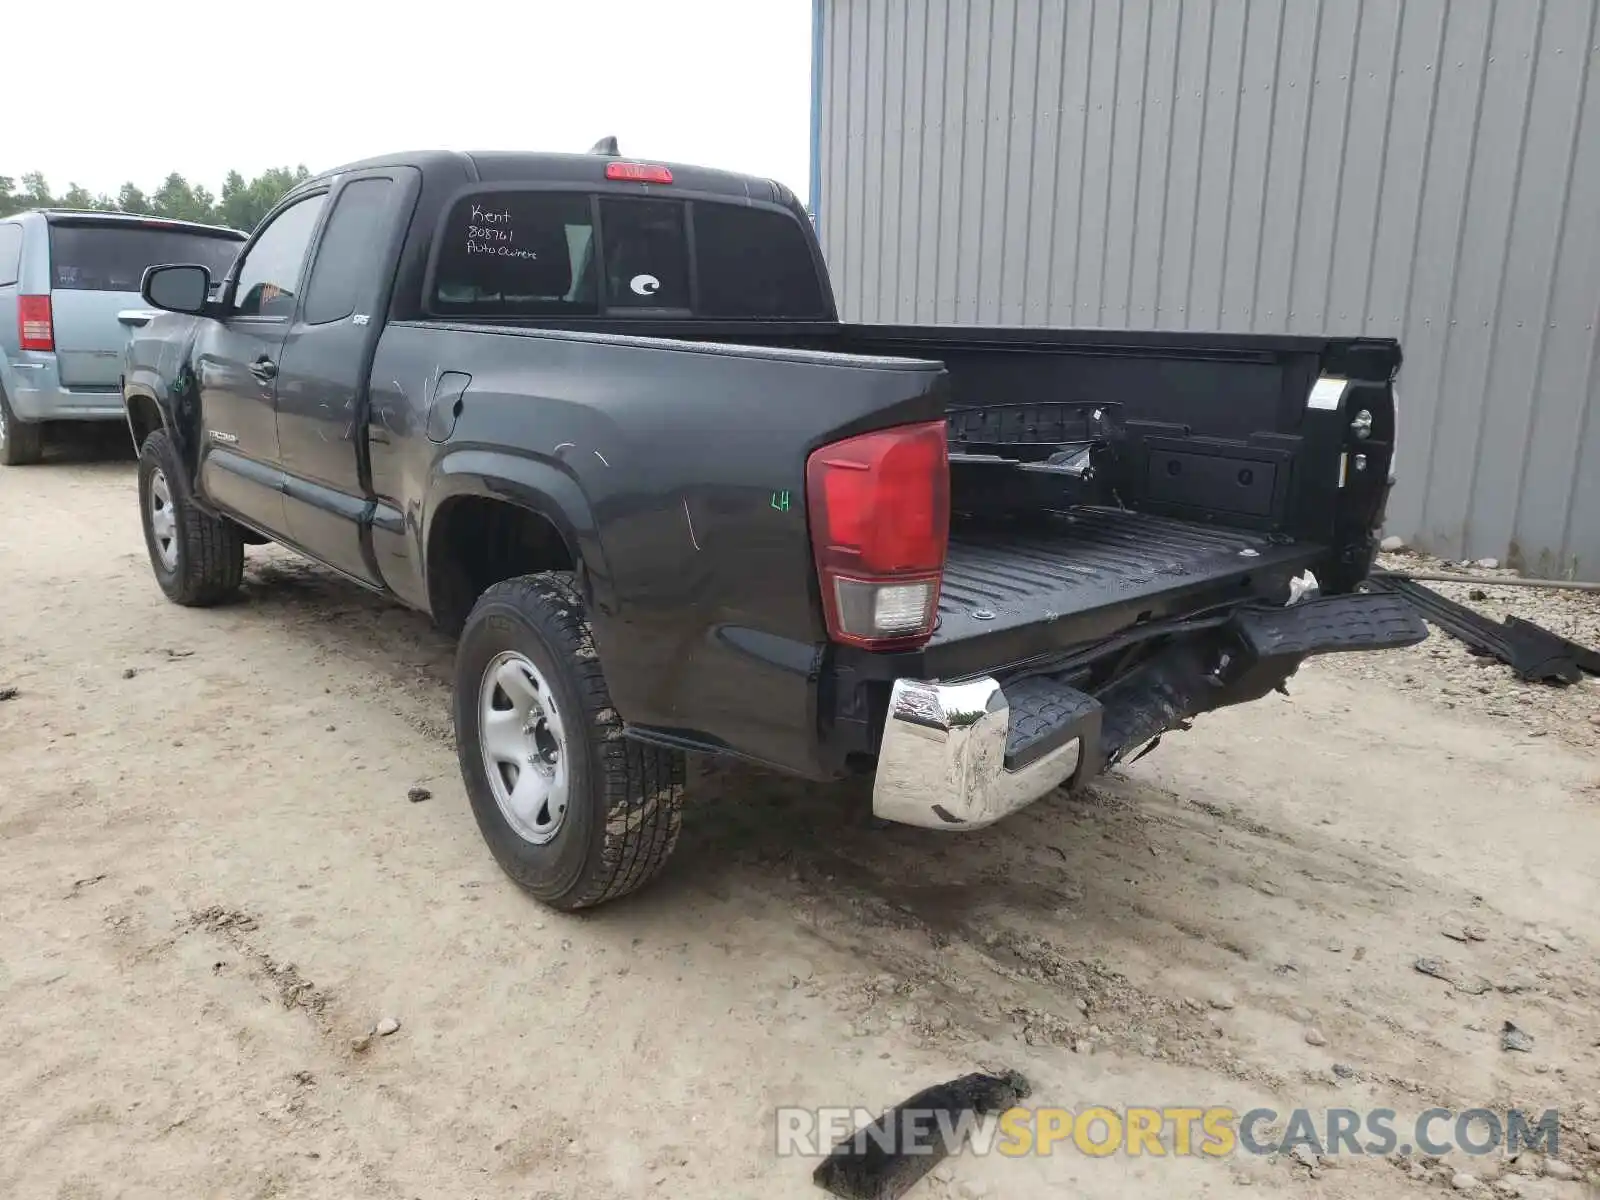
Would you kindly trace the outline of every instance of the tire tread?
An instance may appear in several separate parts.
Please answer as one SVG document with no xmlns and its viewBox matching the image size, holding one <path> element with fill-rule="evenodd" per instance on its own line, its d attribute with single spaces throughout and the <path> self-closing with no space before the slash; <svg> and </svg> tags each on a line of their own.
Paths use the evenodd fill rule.
<svg viewBox="0 0 1600 1200">
<path fill-rule="evenodd" d="M 210 607 L 234 596 L 243 579 L 244 544 L 240 530 L 230 522 L 203 511 L 194 503 L 182 463 L 167 432 L 159 429 L 147 435 L 140 452 L 142 463 L 161 470 L 171 493 L 182 546 L 172 588 L 163 588 L 174 602 L 189 607 Z M 141 505 L 145 505 L 144 490 L 140 488 Z"/>
<path fill-rule="evenodd" d="M 4 445 L 0 449 L 0 461 L 9 466 L 20 466 L 37 464 L 42 460 L 44 449 L 44 427 L 41 423 L 21 421 L 11 407 L 4 391 L 0 389 L 0 405 L 4 410 L 6 433 Z"/>
<path fill-rule="evenodd" d="M 595 784 L 603 810 L 599 862 L 588 867 L 569 894 L 554 903 L 569 909 L 591 907 L 634 892 L 658 874 L 669 858 L 680 834 L 686 763 L 681 753 L 628 740 L 612 702 L 573 572 L 546 572 L 508 579 L 485 590 L 473 609 L 498 602 L 513 605 L 542 630 L 569 673 L 594 745 Z"/>
</svg>

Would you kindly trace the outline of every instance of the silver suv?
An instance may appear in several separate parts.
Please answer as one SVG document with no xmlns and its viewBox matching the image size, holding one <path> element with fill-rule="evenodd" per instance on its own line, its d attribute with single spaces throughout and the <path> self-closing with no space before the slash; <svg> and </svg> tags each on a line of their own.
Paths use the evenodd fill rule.
<svg viewBox="0 0 1600 1200">
<path fill-rule="evenodd" d="M 39 460 L 47 421 L 125 419 L 120 390 L 122 351 L 130 329 L 151 319 L 138 293 L 146 267 L 174 263 L 203 264 L 216 279 L 223 278 L 247 235 L 232 229 L 116 213 L 41 210 L 0 218 L 0 463 L 14 466 Z"/>
</svg>

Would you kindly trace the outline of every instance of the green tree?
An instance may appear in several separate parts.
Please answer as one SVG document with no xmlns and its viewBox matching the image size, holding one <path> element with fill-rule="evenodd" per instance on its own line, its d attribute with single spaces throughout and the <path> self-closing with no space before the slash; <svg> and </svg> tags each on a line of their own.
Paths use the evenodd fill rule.
<svg viewBox="0 0 1600 1200">
<path fill-rule="evenodd" d="M 220 223 L 235 228 L 247 230 L 252 229 L 257 218 L 250 190 L 250 185 L 237 170 L 228 172 L 222 186 L 216 215 Z"/>
<path fill-rule="evenodd" d="M 58 206 L 78 210 L 89 210 L 97 208 L 98 204 L 95 197 L 79 184 L 71 183 L 66 193 L 57 200 Z"/>
<path fill-rule="evenodd" d="M 145 215 L 151 214 L 153 210 L 149 201 L 142 190 L 130 182 L 124 184 L 119 191 L 115 205 L 116 209 L 121 212 Z"/>
<path fill-rule="evenodd" d="M 177 220 L 207 221 L 212 217 L 209 194 L 198 194 L 181 174 L 173 171 L 166 179 L 162 185 L 150 198 L 152 207 L 157 215 Z"/>
<path fill-rule="evenodd" d="M 23 175 L 22 180 L 23 189 L 22 198 L 26 208 L 48 208 L 54 203 L 44 176 L 36 171 Z"/>
<path fill-rule="evenodd" d="M 273 167 L 248 181 L 239 171 L 228 172 L 218 196 L 203 185 L 192 184 L 179 172 L 170 173 L 154 193 L 148 195 L 130 180 L 114 196 L 93 194 L 74 182 L 61 197 L 53 197 L 45 177 L 37 171 L 22 175 L 19 187 L 15 177 L 0 175 L 0 217 L 29 209 L 55 206 L 114 211 L 225 225 L 246 231 L 252 231 L 288 190 L 310 177 L 307 167 Z"/>
</svg>

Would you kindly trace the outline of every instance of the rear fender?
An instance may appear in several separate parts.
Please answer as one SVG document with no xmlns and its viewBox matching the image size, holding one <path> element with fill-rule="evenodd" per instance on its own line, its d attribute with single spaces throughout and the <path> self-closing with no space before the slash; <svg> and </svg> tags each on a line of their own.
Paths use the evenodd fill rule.
<svg viewBox="0 0 1600 1200">
<path fill-rule="evenodd" d="M 414 561 L 421 564 L 421 586 L 425 592 L 428 578 L 428 558 L 434 519 L 450 500 L 469 495 L 513 504 L 547 519 L 560 534 L 577 567 L 579 581 L 595 630 L 597 648 L 604 644 L 600 627 L 616 609 L 615 590 L 599 540 L 590 501 L 576 478 L 549 461 L 497 449 L 463 448 L 445 452 L 435 465 L 427 491 L 428 501 L 420 526 Z"/>
</svg>

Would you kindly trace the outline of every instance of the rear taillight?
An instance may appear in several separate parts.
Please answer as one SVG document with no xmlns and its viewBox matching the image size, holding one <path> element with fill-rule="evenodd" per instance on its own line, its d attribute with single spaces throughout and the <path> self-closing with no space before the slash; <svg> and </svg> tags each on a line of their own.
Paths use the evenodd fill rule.
<svg viewBox="0 0 1600 1200">
<path fill-rule="evenodd" d="M 858 436 L 820 448 L 810 455 L 807 466 L 807 501 L 813 546 L 829 634 L 834 641 L 875 650 L 916 648 L 926 642 L 933 632 L 948 541 L 949 517 L 949 473 L 946 423 L 939 421 L 894 428 Z"/>
<path fill-rule="evenodd" d="M 18 328 L 20 348 L 24 350 L 41 351 L 54 351 L 54 344 L 51 300 L 48 295 L 19 295 L 18 300 Z"/>
</svg>

